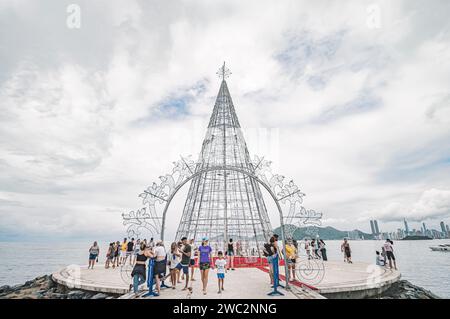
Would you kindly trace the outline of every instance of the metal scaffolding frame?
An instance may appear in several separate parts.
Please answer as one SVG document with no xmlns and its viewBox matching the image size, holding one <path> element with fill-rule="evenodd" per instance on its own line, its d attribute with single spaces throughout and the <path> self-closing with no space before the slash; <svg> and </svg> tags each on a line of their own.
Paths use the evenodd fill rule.
<svg viewBox="0 0 450 319">
<path fill-rule="evenodd" d="M 159 182 L 155 182 L 139 195 L 145 207 L 122 214 L 124 224 L 127 228 L 128 236 L 138 238 L 144 234 L 164 241 L 167 215 L 168 209 L 174 197 L 183 186 L 190 182 L 190 187 L 176 235 L 176 239 L 183 237 L 194 238 L 197 245 L 203 237 L 208 237 L 213 248 L 224 249 L 227 241 L 231 238 L 239 244 L 241 255 L 261 255 L 262 242 L 266 241 L 273 231 L 261 191 L 261 186 L 267 191 L 276 205 L 279 214 L 281 238 L 283 242 L 294 234 L 296 227 L 317 226 L 321 224 L 322 213 L 307 209 L 302 206 L 304 194 L 293 181 L 285 182 L 285 177 L 272 172 L 271 162 L 261 157 L 256 156 L 251 160 L 225 79 L 231 74 L 224 64 L 218 73 L 222 81 L 198 160 L 194 161 L 190 156 L 181 158 L 174 163 L 173 171 L 159 177 Z"/>
<path fill-rule="evenodd" d="M 255 167 L 252 162 L 228 88 L 226 78 L 229 73 L 224 64 L 218 73 L 221 77 L 222 81 L 202 146 L 199 158 L 195 167 L 195 172 L 199 172 L 212 167 L 220 167 L 224 170 L 206 172 L 199 175 L 192 180 L 184 207 L 180 223 L 176 235 L 176 239 L 183 237 L 194 238 L 198 244 L 203 237 L 208 237 L 211 245 L 220 249 L 225 249 L 225 244 L 231 239 L 238 244 L 242 253 L 248 255 L 260 255 L 262 244 L 272 232 L 272 228 L 264 202 L 260 187 L 254 180 L 247 175 L 228 168 L 237 168 L 244 170 L 250 174 L 255 175 Z"/>
</svg>

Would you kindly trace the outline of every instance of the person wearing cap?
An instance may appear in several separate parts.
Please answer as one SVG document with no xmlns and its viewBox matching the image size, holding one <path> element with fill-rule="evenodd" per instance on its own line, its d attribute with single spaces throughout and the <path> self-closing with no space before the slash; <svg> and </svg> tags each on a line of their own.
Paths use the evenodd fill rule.
<svg viewBox="0 0 450 319">
<path fill-rule="evenodd" d="M 212 266 L 211 262 L 212 258 L 211 254 L 213 249 L 209 246 L 207 237 L 203 237 L 201 245 L 198 249 L 199 253 L 199 266 L 201 274 L 201 278 L 203 286 L 203 294 L 206 295 L 206 290 L 208 282 L 208 278 L 209 270 Z"/>
</svg>

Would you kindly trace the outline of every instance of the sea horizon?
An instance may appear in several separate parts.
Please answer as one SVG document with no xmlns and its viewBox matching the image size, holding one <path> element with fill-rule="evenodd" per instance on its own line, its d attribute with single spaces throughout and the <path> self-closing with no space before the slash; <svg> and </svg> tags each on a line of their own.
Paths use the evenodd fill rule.
<svg viewBox="0 0 450 319">
<path fill-rule="evenodd" d="M 34 242 L 10 242 L 0 241 L 0 250 L 6 261 L 0 265 L 0 286 L 7 285 L 18 285 L 43 275 L 48 275 L 68 265 L 87 265 L 88 251 L 91 242 L 86 240 L 79 241 Z M 432 252 L 428 247 L 440 244 L 450 244 L 450 238 L 440 240 L 412 241 L 395 241 L 394 246 L 398 267 L 403 279 L 407 280 L 416 285 L 424 288 L 443 298 L 450 298 L 450 280 L 448 276 L 448 264 L 450 264 L 450 254 L 443 252 Z M 380 249 L 383 241 L 371 240 L 350 240 L 353 253 L 353 260 L 371 264 L 375 264 L 375 250 Z M 340 250 L 341 240 L 328 240 L 326 244 L 329 260 L 343 260 Z M 98 241 L 101 248 L 99 262 L 95 267 L 104 267 L 106 246 L 109 241 Z M 29 257 L 20 260 L 20 268 L 16 261 L 17 253 L 24 245 L 30 253 Z"/>
</svg>

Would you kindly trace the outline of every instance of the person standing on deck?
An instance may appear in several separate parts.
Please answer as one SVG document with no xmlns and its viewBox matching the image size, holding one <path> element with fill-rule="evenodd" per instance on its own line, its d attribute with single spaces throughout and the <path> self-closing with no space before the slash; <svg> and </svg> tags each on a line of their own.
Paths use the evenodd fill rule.
<svg viewBox="0 0 450 319">
<path fill-rule="evenodd" d="M 124 238 L 122 245 L 121 243 L 120 258 L 120 264 L 124 264 L 126 259 L 127 243 L 127 238 Z"/>
<path fill-rule="evenodd" d="M 177 243 L 177 247 L 180 254 L 179 265 L 178 263 L 177 270 L 178 268 L 177 277 L 177 283 L 180 283 L 181 285 L 182 281 L 180 279 L 182 271 L 181 260 L 182 253 L 181 252 L 183 248 L 183 245 L 181 241 L 178 241 Z M 184 279 L 184 272 L 183 274 L 183 281 Z"/>
<path fill-rule="evenodd" d="M 344 238 L 344 241 L 341 246 L 341 252 L 345 253 L 344 254 L 344 262 L 352 263 L 351 258 L 351 249 L 349 244 L 347 238 Z"/>
<path fill-rule="evenodd" d="M 132 238 L 127 244 L 126 255 L 124 263 L 125 264 L 127 259 L 129 258 L 129 262 L 131 266 L 132 264 L 132 257 L 134 250 L 134 238 Z"/>
<path fill-rule="evenodd" d="M 288 267 L 288 271 L 292 274 L 291 281 L 295 281 L 295 270 L 297 254 L 297 250 L 291 238 L 288 238 L 287 243 L 285 248 L 286 250 L 286 260 Z"/>
<path fill-rule="evenodd" d="M 195 240 L 193 239 L 190 240 L 191 249 L 190 264 L 191 272 L 191 276 L 190 280 L 193 281 L 195 281 L 194 277 L 195 265 L 195 257 L 198 252 L 197 248 L 194 248 L 194 251 L 192 251 L 192 247 L 194 247 Z"/>
<path fill-rule="evenodd" d="M 97 241 L 95 241 L 89 250 L 89 261 L 88 270 L 89 268 L 93 269 L 96 261 L 98 260 L 98 256 L 100 252 L 99 245 L 98 247 Z"/>
<path fill-rule="evenodd" d="M 385 250 L 387 258 L 388 258 L 390 269 L 394 268 L 393 267 L 392 262 L 393 260 L 394 267 L 396 271 L 397 269 L 396 262 L 393 249 L 393 242 L 389 239 L 388 238 L 383 246 Z"/>
<path fill-rule="evenodd" d="M 110 263 L 112 260 L 114 253 L 114 243 L 110 243 L 107 251 L 105 265 L 105 269 L 108 269 L 110 267 Z M 113 264 L 113 269 L 114 267 L 114 262 Z"/>
<path fill-rule="evenodd" d="M 219 251 L 218 253 L 218 257 L 215 261 L 215 265 L 217 270 L 218 286 L 218 293 L 221 294 L 224 289 L 224 281 L 226 269 L 226 266 L 227 262 L 223 255 L 223 251 Z"/>
<path fill-rule="evenodd" d="M 172 285 L 172 289 L 176 289 L 176 286 L 178 274 L 181 269 L 181 263 L 180 265 L 181 258 L 181 254 L 179 250 L 178 244 L 174 241 L 171 245 L 170 260 L 168 261 L 169 265 L 171 282 Z"/>
<path fill-rule="evenodd" d="M 199 265 L 203 287 L 203 294 L 206 295 L 207 293 L 207 289 L 209 269 L 212 268 L 212 249 L 208 244 L 208 238 L 204 237 L 202 240 L 201 246 L 198 248 L 200 256 L 199 257 Z"/>
<path fill-rule="evenodd" d="M 133 279 L 133 290 L 135 294 L 137 294 L 139 286 L 145 282 L 146 278 L 146 262 L 148 258 L 153 258 L 154 256 L 149 247 L 147 247 L 143 241 L 140 245 L 138 254 L 136 255 L 136 259 L 134 267 L 132 271 L 131 275 Z"/>
<path fill-rule="evenodd" d="M 138 253 L 139 255 L 141 244 L 140 246 L 141 242 L 138 238 L 134 246 L 133 259 L 132 263 L 135 264 L 137 257 Z"/>
<path fill-rule="evenodd" d="M 229 260 L 228 266 L 228 270 L 230 270 L 230 266 L 232 270 L 236 270 L 234 268 L 234 262 L 235 250 L 233 240 L 231 237 L 229 240 L 229 242 L 227 245 L 227 251 L 226 253 Z"/>
<path fill-rule="evenodd" d="M 113 242 L 114 251 L 114 255 L 112 260 L 113 268 L 118 267 L 119 267 L 119 265 L 120 259 L 119 261 L 120 255 L 120 242 L 118 241 L 114 244 Z"/>
<path fill-rule="evenodd" d="M 186 290 L 188 289 L 189 279 L 189 268 L 191 259 L 192 249 L 191 245 L 187 242 L 187 239 L 188 238 L 184 237 L 180 239 L 183 245 L 181 252 L 182 256 L 181 261 L 182 270 L 185 278 L 185 285 L 183 289 L 181 290 Z"/>
<path fill-rule="evenodd" d="M 313 255 L 313 258 L 316 259 L 320 259 L 320 257 L 318 253 L 319 251 L 319 242 L 314 239 L 311 242 L 311 251 Z"/>
<path fill-rule="evenodd" d="M 274 259 L 278 261 L 278 264 L 282 258 L 282 252 L 278 244 L 279 236 L 276 234 L 274 234 L 271 239 L 270 241 L 271 243 L 271 248 L 273 252 L 272 259 L 272 263 L 274 263 Z M 274 270 L 272 270 L 272 278 L 274 279 Z M 276 281 L 272 281 L 274 282 Z"/>
<path fill-rule="evenodd" d="M 322 239 L 320 239 L 319 242 L 319 250 L 323 261 L 327 261 L 326 245 Z"/>
<path fill-rule="evenodd" d="M 162 277 L 163 279 L 165 272 L 166 274 L 166 251 L 162 241 L 158 241 L 154 250 L 155 261 L 154 270 L 154 275 L 156 284 L 156 288 L 158 295 L 160 292 L 160 281 Z"/>
<path fill-rule="evenodd" d="M 273 236 L 269 238 L 269 241 L 264 244 L 263 249 L 263 257 L 264 255 L 267 259 L 268 264 L 269 268 L 269 272 L 270 282 L 272 286 L 273 284 L 273 268 L 272 257 L 274 253 L 272 246 L 273 238 Z"/>
<path fill-rule="evenodd" d="M 307 255 L 309 261 L 312 258 L 310 248 L 310 244 L 307 238 L 305 238 L 304 241 L 305 250 Z"/>
</svg>

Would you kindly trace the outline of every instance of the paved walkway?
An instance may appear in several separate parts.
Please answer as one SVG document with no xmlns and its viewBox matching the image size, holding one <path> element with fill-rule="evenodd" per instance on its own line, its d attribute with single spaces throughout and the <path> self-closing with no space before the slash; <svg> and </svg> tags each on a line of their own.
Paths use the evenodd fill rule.
<svg viewBox="0 0 450 319">
<path fill-rule="evenodd" d="M 270 290 L 268 274 L 262 269 L 254 268 L 242 268 L 230 271 L 226 275 L 224 293 L 218 294 L 217 281 L 215 271 L 210 271 L 207 298 L 215 298 L 240 299 L 247 298 L 254 299 L 277 298 L 305 299 L 322 297 L 316 293 L 337 297 L 352 297 L 348 293 L 358 296 L 364 297 L 371 291 L 379 291 L 388 288 L 390 284 L 400 279 L 400 273 L 373 265 L 362 263 L 347 264 L 342 262 L 329 261 L 323 264 L 324 268 L 311 267 L 312 269 L 304 271 L 304 278 L 309 278 L 307 283 L 317 289 L 313 291 L 309 289 L 293 285 L 293 291 L 287 291 L 280 289 L 286 295 L 282 297 L 270 297 L 266 295 Z M 54 280 L 70 288 L 120 294 L 128 294 L 131 281 L 131 270 L 130 266 L 114 269 L 108 269 L 98 266 L 92 270 L 78 266 L 69 266 L 53 274 Z M 196 269 L 194 277 L 198 280 L 192 282 L 193 292 L 189 297 L 187 292 L 181 290 L 182 284 L 177 285 L 177 289 L 164 289 L 161 294 L 160 299 L 168 299 L 205 298 L 202 292 L 199 269 Z M 280 267 L 280 275 L 284 275 L 284 267 Z"/>
</svg>

